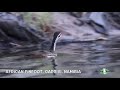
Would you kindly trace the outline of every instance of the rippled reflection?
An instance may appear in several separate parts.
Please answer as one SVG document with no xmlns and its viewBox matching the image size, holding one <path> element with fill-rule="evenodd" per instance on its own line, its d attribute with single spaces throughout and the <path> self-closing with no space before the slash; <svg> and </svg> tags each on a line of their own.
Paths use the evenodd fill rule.
<svg viewBox="0 0 120 90">
<path fill-rule="evenodd" d="M 58 55 L 55 59 L 41 58 L 30 56 L 26 56 L 26 53 L 28 54 L 28 52 L 20 52 L 15 53 L 15 50 L 11 49 L 12 50 L 1 50 L 0 55 L 0 69 L 15 69 L 20 70 L 18 69 L 27 70 L 81 70 L 81 73 L 73 73 L 75 74 L 69 73 L 58 73 L 36 74 L 35 73 L 29 74 L 7 74 L 1 71 L 0 73 L 0 77 L 3 78 L 44 78 L 62 78 L 60 77 L 69 78 L 93 78 L 91 77 L 98 78 L 104 78 L 109 77 L 118 78 L 120 77 L 119 73 L 120 75 L 120 40 L 113 40 L 109 41 L 100 41 L 88 43 L 71 44 L 62 46 L 62 45 L 57 47 L 57 51 Z M 110 70 L 110 72 L 106 75 L 104 75 L 100 74 L 100 70 L 103 68 L 106 68 Z M 11 52 L 14 51 L 14 53 L 8 53 Z"/>
</svg>

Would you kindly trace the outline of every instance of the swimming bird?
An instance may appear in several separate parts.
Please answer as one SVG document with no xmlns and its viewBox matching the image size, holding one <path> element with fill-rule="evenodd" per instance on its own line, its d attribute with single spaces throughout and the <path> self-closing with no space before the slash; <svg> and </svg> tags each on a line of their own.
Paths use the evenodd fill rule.
<svg viewBox="0 0 120 90">
<path fill-rule="evenodd" d="M 37 58 L 47 57 L 48 58 L 56 57 L 58 55 L 55 53 L 56 47 L 57 42 L 61 35 L 61 32 L 55 32 L 53 36 L 52 42 L 49 46 L 48 44 L 50 43 L 45 43 L 47 44 L 43 43 L 38 47 L 40 47 L 39 50 L 30 52 L 29 53 L 27 56 L 29 56 Z"/>
</svg>

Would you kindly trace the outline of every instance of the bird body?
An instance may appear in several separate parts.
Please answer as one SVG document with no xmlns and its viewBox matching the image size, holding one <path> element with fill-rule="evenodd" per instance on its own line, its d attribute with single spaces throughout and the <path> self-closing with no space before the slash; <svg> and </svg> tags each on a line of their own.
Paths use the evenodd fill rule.
<svg viewBox="0 0 120 90">
<path fill-rule="evenodd" d="M 47 51 L 41 51 L 37 50 L 39 51 L 34 51 L 30 53 L 27 55 L 25 56 L 31 56 L 33 59 L 33 57 L 38 58 L 53 58 L 57 56 L 57 55 L 58 54 Z"/>
</svg>

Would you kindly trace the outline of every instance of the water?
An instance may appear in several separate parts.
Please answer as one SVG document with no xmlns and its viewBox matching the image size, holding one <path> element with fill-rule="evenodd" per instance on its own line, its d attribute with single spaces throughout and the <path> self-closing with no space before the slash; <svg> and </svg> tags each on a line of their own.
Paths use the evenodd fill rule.
<svg viewBox="0 0 120 90">
<path fill-rule="evenodd" d="M 4 52 L 0 53 L 0 78 L 120 78 L 120 40 L 113 39 L 109 41 L 100 41 L 88 43 L 87 42 L 76 44 L 70 44 L 62 46 L 58 46 L 57 49 L 56 53 L 58 53 L 58 56 L 55 58 L 42 58 L 31 56 L 26 56 L 26 54 L 29 54 L 30 50 L 29 52 L 25 52 L 15 53 L 15 51 L 16 50 L 9 49 L 11 50 L 2 51 Z M 30 73 L 21 73 L 17 74 L 13 73 L 5 73 L 5 70 L 9 70 L 7 69 L 22 70 L 44 70 L 42 71 L 51 70 L 61 71 L 68 70 L 73 70 L 80 71 L 80 73 L 67 73 L 63 72 L 57 73 L 53 72 L 53 73 Z M 100 73 L 101 68 L 102 69 L 105 68 L 109 70 L 110 71 L 106 74 L 105 75 Z M 9 52 L 14 52 L 14 53 L 7 53 Z"/>
</svg>

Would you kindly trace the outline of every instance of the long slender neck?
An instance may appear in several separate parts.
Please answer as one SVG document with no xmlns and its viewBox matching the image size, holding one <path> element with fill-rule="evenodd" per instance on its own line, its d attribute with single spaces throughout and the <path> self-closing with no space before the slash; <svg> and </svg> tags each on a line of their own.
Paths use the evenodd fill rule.
<svg viewBox="0 0 120 90">
<path fill-rule="evenodd" d="M 51 52 L 54 52 L 56 48 L 57 41 L 57 37 L 53 37 L 52 43 L 50 49 Z"/>
<path fill-rule="evenodd" d="M 58 40 L 58 36 L 56 36 L 54 35 L 50 49 L 50 52 L 55 52 L 57 41 Z"/>
</svg>

